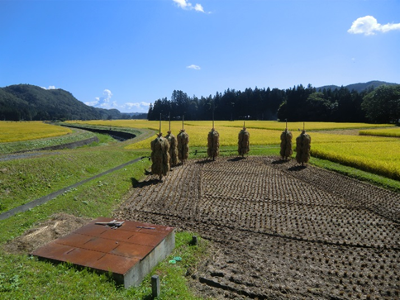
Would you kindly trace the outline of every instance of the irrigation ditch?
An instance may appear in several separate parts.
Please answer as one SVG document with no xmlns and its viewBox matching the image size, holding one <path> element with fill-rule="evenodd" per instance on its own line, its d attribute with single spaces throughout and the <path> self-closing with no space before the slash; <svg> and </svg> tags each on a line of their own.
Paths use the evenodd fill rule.
<svg viewBox="0 0 400 300">
<path fill-rule="evenodd" d="M 100 126 L 96 126 L 84 125 L 86 126 L 80 125 L 75 125 L 66 123 L 62 123 L 61 126 L 80 129 L 89 131 L 102 134 L 106 134 L 110 136 L 119 141 L 124 141 L 130 139 L 135 138 L 137 135 L 131 132 L 122 130 L 116 130 L 111 127 L 108 129 L 104 128 L 100 128 Z"/>
</svg>

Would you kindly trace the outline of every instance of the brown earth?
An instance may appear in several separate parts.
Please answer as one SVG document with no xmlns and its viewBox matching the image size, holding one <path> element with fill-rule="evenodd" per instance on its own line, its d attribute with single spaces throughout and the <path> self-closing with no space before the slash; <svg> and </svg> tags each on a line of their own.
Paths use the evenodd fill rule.
<svg viewBox="0 0 400 300">
<path fill-rule="evenodd" d="M 129 199 L 113 214 L 115 218 L 173 226 L 179 229 L 196 232 L 202 237 L 212 241 L 211 256 L 194 270 L 188 270 L 187 274 L 191 285 L 200 296 L 213 298 L 303 299 L 340 299 L 399 298 L 400 288 L 400 195 L 338 174 L 311 166 L 303 167 L 296 165 L 294 161 L 284 162 L 272 157 L 249 157 L 244 159 L 234 158 L 219 158 L 215 161 L 191 161 L 174 169 L 160 184 L 155 177 L 149 176 L 137 185 Z"/>
<path fill-rule="evenodd" d="M 68 234 L 87 224 L 91 220 L 89 219 L 61 213 L 53 215 L 50 219 L 39 224 L 34 228 L 27 231 L 21 236 L 11 241 L 3 246 L 4 250 L 10 253 L 15 253 L 24 254 L 29 253 L 36 249 L 45 245 L 51 241 Z"/>
<path fill-rule="evenodd" d="M 283 162 L 273 157 L 249 157 L 244 159 L 238 158 L 218 158 L 214 161 L 190 161 L 185 165 L 174 168 L 160 184 L 155 176 L 150 175 L 136 185 L 128 199 L 114 213 L 114 218 L 174 226 L 179 230 L 192 231 L 211 241 L 210 256 L 195 269 L 186 271 L 191 287 L 200 297 L 218 299 L 226 298 L 243 299 L 251 298 L 262 299 L 395 299 L 400 298 L 400 195 L 341 175 L 311 166 L 303 167 L 296 165 L 294 161 Z M 63 214 L 58 214 L 5 246 L 6 251 L 24 253 L 30 252 L 52 240 L 69 233 L 86 224 L 90 220 Z"/>
</svg>

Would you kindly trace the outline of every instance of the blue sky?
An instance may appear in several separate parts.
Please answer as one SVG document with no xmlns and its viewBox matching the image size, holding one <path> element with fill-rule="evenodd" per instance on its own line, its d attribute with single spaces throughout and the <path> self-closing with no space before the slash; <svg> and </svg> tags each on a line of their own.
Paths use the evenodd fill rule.
<svg viewBox="0 0 400 300">
<path fill-rule="evenodd" d="M 173 90 L 182 90 L 190 96 L 206 96 L 229 89 L 243 90 L 250 87 L 287 89 L 299 84 L 317 86 L 333 84 L 340 85 L 377 80 L 400 83 L 400 0 L 148 0 L 102 1 L 56 0 L 38 1 L 0 0 L 0 87 L 23 83 L 31 84 L 47 88 L 59 88 L 69 91 L 79 100 L 90 105 L 107 108 L 116 108 L 123 112 L 147 112 L 149 104 L 160 98 L 166 97 L 170 99 Z"/>
</svg>

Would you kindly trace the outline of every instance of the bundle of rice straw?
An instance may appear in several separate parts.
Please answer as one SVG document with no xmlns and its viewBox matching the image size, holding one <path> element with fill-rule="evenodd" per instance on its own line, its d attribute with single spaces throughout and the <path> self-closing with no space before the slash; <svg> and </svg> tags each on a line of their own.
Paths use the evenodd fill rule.
<svg viewBox="0 0 400 300">
<path fill-rule="evenodd" d="M 189 141 L 189 136 L 185 131 L 183 128 L 177 136 L 178 152 L 178 156 L 179 160 L 183 163 L 188 159 L 188 153 L 189 149 L 188 145 Z"/>
<path fill-rule="evenodd" d="M 177 142 L 177 138 L 170 132 L 172 131 L 168 131 L 168 133 L 165 137 L 168 141 L 170 146 L 169 150 L 170 160 L 169 159 L 170 165 L 171 167 L 177 165 L 178 161 L 178 155 Z"/>
<path fill-rule="evenodd" d="M 308 162 L 310 158 L 311 138 L 307 133 L 306 133 L 304 129 L 301 134 L 296 139 L 296 158 L 297 162 L 302 164 L 303 165 Z"/>
<path fill-rule="evenodd" d="M 152 163 L 151 170 L 154 175 L 159 175 L 161 181 L 163 176 L 167 175 L 170 168 L 169 159 L 170 161 L 169 154 L 169 143 L 167 139 L 163 138 L 161 132 L 154 141 L 151 142 L 151 151 L 152 149 L 151 157 Z"/>
<path fill-rule="evenodd" d="M 212 158 L 214 160 L 219 154 L 219 134 L 213 127 L 212 129 L 208 135 L 208 147 L 207 151 L 208 157 Z"/>
<path fill-rule="evenodd" d="M 280 155 L 282 159 L 286 160 L 291 156 L 293 152 L 292 147 L 292 133 L 289 131 L 288 131 L 286 127 L 285 131 L 283 131 L 280 137 L 281 141 L 280 148 Z"/>
<path fill-rule="evenodd" d="M 249 140 L 250 134 L 246 129 L 244 126 L 243 129 L 239 132 L 238 139 L 238 154 L 242 156 L 242 157 L 249 152 Z"/>
</svg>

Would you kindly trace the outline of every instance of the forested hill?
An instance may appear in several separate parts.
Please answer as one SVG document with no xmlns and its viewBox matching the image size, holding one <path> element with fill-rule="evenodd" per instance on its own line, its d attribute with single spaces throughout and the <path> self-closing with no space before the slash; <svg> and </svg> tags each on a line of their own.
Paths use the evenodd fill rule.
<svg viewBox="0 0 400 300">
<path fill-rule="evenodd" d="M 351 91 L 353 90 L 359 93 L 372 88 L 374 89 L 382 85 L 398 85 L 395 83 L 390 83 L 382 81 L 378 81 L 374 80 L 376 81 L 371 81 L 364 83 L 360 83 L 350 84 L 343 87 Z M 328 90 L 329 89 L 333 90 L 342 88 L 340 86 L 332 85 L 327 85 L 329 86 L 324 86 L 316 88 L 318 89 L 316 90 L 321 91 L 324 89 Z"/>
<path fill-rule="evenodd" d="M 61 89 L 53 89 L 47 90 L 37 86 L 26 84 L 20 84 L 0 88 L 0 120 L 59 120 L 78 119 L 82 120 L 95 119 L 112 119 L 121 118 L 121 114 L 118 110 L 114 109 L 109 110 L 91 107 L 78 100 L 70 93 Z"/>
</svg>

